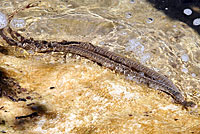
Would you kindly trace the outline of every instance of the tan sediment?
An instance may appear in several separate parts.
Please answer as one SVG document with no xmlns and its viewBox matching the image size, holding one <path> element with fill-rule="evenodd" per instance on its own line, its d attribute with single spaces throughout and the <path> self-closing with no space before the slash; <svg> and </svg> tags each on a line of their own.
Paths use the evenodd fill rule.
<svg viewBox="0 0 200 134">
<path fill-rule="evenodd" d="M 31 133 L 98 133 L 102 134 L 107 133 L 199 133 L 199 125 L 200 121 L 199 116 L 200 110 L 198 106 L 195 110 L 186 111 L 179 105 L 174 104 L 169 96 L 161 92 L 156 91 L 138 83 L 126 80 L 123 75 L 120 75 L 83 58 L 78 57 L 68 54 L 65 60 L 62 54 L 57 53 L 47 54 L 29 53 L 21 49 L 7 46 L 6 42 L 1 39 L 1 46 L 8 50 L 8 55 L 0 54 L 0 68 L 8 74 L 8 76 L 16 79 L 22 87 L 26 88 L 34 99 L 27 102 L 13 102 L 6 98 L 0 98 L 0 105 L 5 107 L 0 110 L 0 121 L 5 119 L 5 125 L 0 124 L 0 129 L 12 134 Z M 86 2 L 80 1 L 70 1 L 72 10 L 65 7 L 61 9 L 55 7 L 61 1 L 43 1 L 41 5 L 43 10 L 51 12 L 46 17 L 60 13 L 79 12 L 83 14 L 89 13 L 84 8 L 95 14 L 101 15 L 103 19 L 99 19 L 100 24 L 99 28 L 90 28 L 96 24 L 95 19 L 91 22 L 78 17 L 73 18 L 71 14 L 69 18 L 61 20 L 57 18 L 52 20 L 48 18 L 48 22 L 50 30 L 47 29 L 45 20 L 39 20 L 37 17 L 39 11 L 34 9 L 30 12 L 25 12 L 16 17 L 23 17 L 30 16 L 36 19 L 27 19 L 28 22 L 38 21 L 22 33 L 25 35 L 28 31 L 30 36 L 40 39 L 60 40 L 64 39 L 73 40 L 78 38 L 82 41 L 90 41 L 94 44 L 98 44 L 102 40 L 110 45 L 104 45 L 109 49 L 131 58 L 135 58 L 140 60 L 140 56 L 134 54 L 134 52 L 125 52 L 124 47 L 120 44 L 126 44 L 128 40 L 137 37 L 144 41 L 146 51 L 151 53 L 152 58 L 148 61 L 146 65 L 151 68 L 155 68 L 164 74 L 169 74 L 170 78 L 174 82 L 179 86 L 188 98 L 193 100 L 199 105 L 199 75 L 198 48 L 199 36 L 192 29 L 187 26 L 183 27 L 181 22 L 173 21 L 160 12 L 152 8 L 152 6 L 142 1 L 136 1 L 137 6 L 132 7 L 127 1 L 116 1 L 107 5 L 112 8 L 108 11 L 101 6 L 107 4 L 103 2 L 99 3 Z M 104 25 L 108 26 L 106 21 L 116 17 L 130 24 L 136 24 L 113 33 L 108 30 L 109 34 L 101 30 Z M 34 102 L 46 108 L 45 114 L 41 112 L 39 117 L 26 119 L 21 121 L 15 119 L 16 116 L 28 115 L 33 112 L 27 104 Z M 127 10 L 136 13 L 131 19 L 123 19 L 124 14 Z M 191 59 L 186 63 L 181 61 L 180 57 L 182 53 L 187 53 Z M 154 22 L 149 25 L 144 25 L 146 17 L 154 16 Z M 91 34 L 84 36 L 84 29 L 82 23 L 87 24 Z M 77 24 L 83 28 L 77 32 L 78 27 L 71 27 L 77 30 L 70 32 L 70 26 Z M 54 24 L 68 24 L 71 22 L 67 29 Z M 188 68 L 188 73 L 181 72 L 183 65 Z M 45 32 L 41 34 L 36 34 L 42 27 Z M 127 35 L 119 35 L 126 30 Z M 196 78 L 191 76 L 192 72 L 196 74 Z M 50 10 L 49 6 L 53 7 L 57 10 Z M 41 11 L 45 17 L 46 12 Z M 56 29 L 61 29 L 57 33 Z M 48 89 L 54 86 L 54 89 Z M 174 37 L 178 35 L 178 39 Z M 84 6 L 79 8 L 79 5 Z M 177 26 L 175 29 L 173 25 Z"/>
</svg>

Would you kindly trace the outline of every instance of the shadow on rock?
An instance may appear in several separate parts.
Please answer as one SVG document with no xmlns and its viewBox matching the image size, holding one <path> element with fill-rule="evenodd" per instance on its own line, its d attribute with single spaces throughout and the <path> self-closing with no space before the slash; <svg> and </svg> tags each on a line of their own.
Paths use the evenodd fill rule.
<svg viewBox="0 0 200 134">
<path fill-rule="evenodd" d="M 24 130 L 28 128 L 26 127 L 31 127 L 35 126 L 37 121 L 39 121 L 40 117 L 43 116 L 47 119 L 47 120 L 56 118 L 57 114 L 53 112 L 49 112 L 48 108 L 44 105 L 39 103 L 32 103 L 27 105 L 28 107 L 32 112 L 31 114 L 27 115 L 20 116 L 16 117 L 15 123 L 14 124 L 14 128 L 18 130 Z"/>
<path fill-rule="evenodd" d="M 19 130 L 24 130 L 28 127 L 33 127 L 40 118 L 42 116 L 43 116 L 48 119 L 52 119 L 57 117 L 56 113 L 52 112 L 49 112 L 48 108 L 45 105 L 41 104 L 39 102 L 37 103 L 33 103 L 27 104 L 27 109 L 28 107 L 29 111 L 33 111 L 30 114 L 26 115 L 22 115 L 15 118 L 14 126 L 12 126 L 14 129 Z M 17 103 L 20 101 L 26 101 L 26 99 L 17 97 L 19 96 L 17 95 L 23 93 L 21 92 L 26 92 L 27 90 L 21 87 L 18 82 L 14 79 L 6 76 L 6 74 L 2 71 L 0 69 L 0 97 L 6 97 L 12 101 L 16 103 Z M 5 125 L 6 123 L 6 121 L 4 120 L 0 121 L 0 125 Z M 1 106 L 0 109 L 3 109 L 4 107 L 5 106 Z M 27 98 L 26 96 L 25 98 Z M 14 108 L 13 110 L 15 110 Z"/>
</svg>

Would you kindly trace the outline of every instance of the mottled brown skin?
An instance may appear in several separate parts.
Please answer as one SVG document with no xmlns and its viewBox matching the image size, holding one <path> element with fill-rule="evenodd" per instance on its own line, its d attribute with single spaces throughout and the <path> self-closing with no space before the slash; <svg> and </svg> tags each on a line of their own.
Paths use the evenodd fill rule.
<svg viewBox="0 0 200 134">
<path fill-rule="evenodd" d="M 144 83 L 148 85 L 152 84 L 158 86 L 160 90 L 172 96 L 176 103 L 182 104 L 185 107 L 193 107 L 195 104 L 192 102 L 187 102 L 178 88 L 166 77 L 144 66 L 137 62 L 127 58 L 118 55 L 105 49 L 95 46 L 90 43 L 82 42 L 71 41 L 53 42 L 41 41 L 30 39 L 26 39 L 18 33 L 13 31 L 9 26 L 7 30 L 10 34 L 12 38 L 9 37 L 4 34 L 4 29 L 0 30 L 0 34 L 7 43 L 13 46 L 17 46 L 27 50 L 33 50 L 33 51 L 42 53 L 49 52 L 68 52 L 76 54 L 89 59 L 95 62 L 112 70 L 114 70 L 119 73 L 121 73 L 127 76 L 130 76 L 138 80 L 142 83 Z"/>
<path fill-rule="evenodd" d="M 175 102 L 180 104 L 184 106 L 185 107 L 194 107 L 195 103 L 191 102 L 187 102 L 179 89 L 174 85 L 172 81 L 167 78 L 166 76 L 162 75 L 147 67 L 137 62 L 125 57 L 123 57 L 115 53 L 94 45 L 90 43 L 86 42 L 70 41 L 64 41 L 58 42 L 54 41 L 50 42 L 43 40 L 35 40 L 31 38 L 27 39 L 17 32 L 13 31 L 10 27 L 6 27 L 8 28 L 0 29 L 0 34 L 1 36 L 9 45 L 14 46 L 20 47 L 26 50 L 32 50 L 36 52 L 42 53 L 49 52 L 68 52 L 76 54 L 89 59 L 100 65 L 104 66 L 119 73 L 121 73 L 127 76 L 133 77 L 133 78 L 138 80 L 142 83 L 144 83 L 148 85 L 153 85 L 159 87 L 158 90 L 160 90 L 170 95 L 175 101 Z M 10 35 L 10 37 L 5 34 L 6 30 Z M 9 18 L 10 20 L 13 16 Z"/>
</svg>

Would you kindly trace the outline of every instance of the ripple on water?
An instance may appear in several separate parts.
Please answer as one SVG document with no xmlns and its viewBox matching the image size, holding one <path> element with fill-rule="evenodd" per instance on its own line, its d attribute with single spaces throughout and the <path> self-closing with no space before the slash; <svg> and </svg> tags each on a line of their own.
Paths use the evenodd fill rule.
<svg viewBox="0 0 200 134">
<path fill-rule="evenodd" d="M 153 23 L 154 19 L 152 18 L 147 18 L 149 19 L 145 22 L 149 23 Z"/>
<path fill-rule="evenodd" d="M 132 17 L 132 13 L 130 12 L 126 12 L 125 15 L 126 18 L 129 19 Z"/>
<path fill-rule="evenodd" d="M 145 53 L 141 58 L 141 63 L 143 63 L 143 64 L 147 62 L 151 57 L 150 53 Z"/>
<path fill-rule="evenodd" d="M 138 55 L 142 55 L 144 51 L 145 48 L 144 47 L 139 41 L 135 39 L 130 39 L 132 40 L 129 40 L 128 46 L 124 49 L 127 51 L 131 51 L 137 54 Z"/>
<path fill-rule="evenodd" d="M 188 73 L 188 69 L 183 65 L 181 71 L 185 73 Z"/>
</svg>

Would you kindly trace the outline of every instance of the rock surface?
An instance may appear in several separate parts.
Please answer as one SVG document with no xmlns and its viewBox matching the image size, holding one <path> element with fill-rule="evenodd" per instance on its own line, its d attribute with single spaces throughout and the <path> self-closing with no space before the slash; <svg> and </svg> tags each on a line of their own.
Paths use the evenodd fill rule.
<svg viewBox="0 0 200 134">
<path fill-rule="evenodd" d="M 27 102 L 13 102 L 9 99 L 5 97 L 0 97 L 0 132 L 13 133 L 17 134 L 26 133 L 32 134 L 47 133 L 74 133 L 80 134 L 101 133 L 141 133 L 200 133 L 200 110 L 199 106 L 200 98 L 200 80 L 199 45 L 200 41 L 199 36 L 193 29 L 181 22 L 172 20 L 163 13 L 153 8 L 153 6 L 144 0 L 135 0 L 134 2 L 127 0 L 109 0 L 101 1 L 89 0 L 85 1 L 79 0 L 74 1 L 46 0 L 39 3 L 37 7 L 21 11 L 14 18 L 26 20 L 26 28 L 18 30 L 26 37 L 29 38 L 48 40 L 66 40 L 87 41 L 138 61 L 155 70 L 168 76 L 177 86 L 181 88 L 188 100 L 192 100 L 196 103 L 198 107 L 186 110 L 173 102 L 171 97 L 161 92 L 149 88 L 145 85 L 128 80 L 123 76 L 98 65 L 86 59 L 70 54 L 65 57 L 63 53 L 51 53 L 41 54 L 23 50 L 19 48 L 10 47 L 4 40 L 0 39 L 0 69 L 5 72 L 8 76 L 13 78 L 29 93 L 24 96 L 29 98 Z M 25 6 L 29 1 L 22 0 L 14 1 L 3 1 L 0 2 L 3 11 L 9 14 L 18 8 Z M 31 118 L 19 119 L 14 118 L 18 116 L 29 115 L 37 110 L 39 116 Z M 187 63 L 183 60 L 182 55 L 187 55 Z M 148 23 L 149 18 L 153 19 L 152 23 Z M 182 72 L 183 69 L 187 69 L 187 72 Z"/>
</svg>

